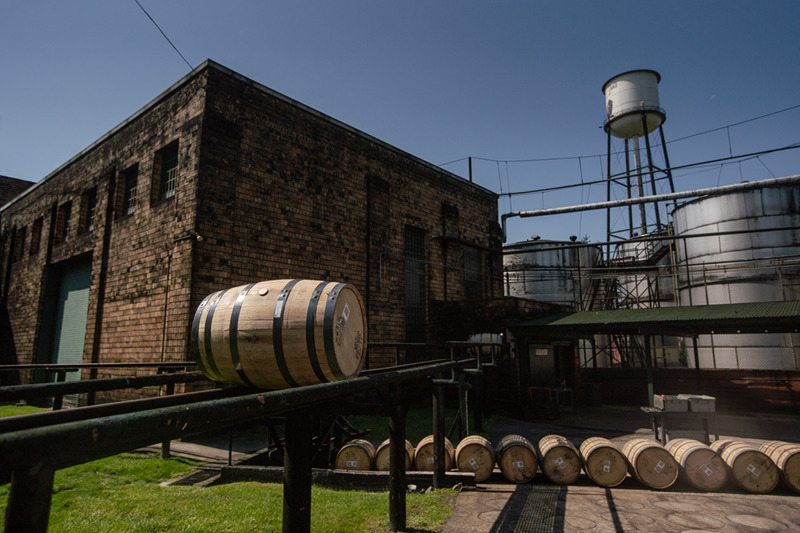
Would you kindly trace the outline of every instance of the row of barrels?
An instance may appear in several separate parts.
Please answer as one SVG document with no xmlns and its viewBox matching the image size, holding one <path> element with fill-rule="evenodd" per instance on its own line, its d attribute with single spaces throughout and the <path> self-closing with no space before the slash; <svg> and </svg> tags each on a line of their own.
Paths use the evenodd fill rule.
<svg viewBox="0 0 800 533">
<path fill-rule="evenodd" d="M 788 489 L 800 493 L 800 445 L 776 441 L 766 442 L 759 447 L 735 440 L 717 440 L 709 446 L 693 439 L 673 439 L 665 446 L 651 439 L 637 438 L 629 440 L 620 448 L 611 440 L 600 437 L 587 438 L 577 447 L 565 437 L 551 434 L 540 439 L 537 448 L 524 436 L 507 434 L 494 447 L 485 437 L 474 435 L 465 438 L 455 447 L 445 438 L 445 469 L 474 473 L 476 482 L 484 481 L 491 475 L 496 465 L 507 480 L 513 483 L 525 483 L 533 479 L 539 469 L 552 482 L 563 486 L 576 482 L 582 471 L 594 482 L 603 487 L 613 487 L 623 482 L 629 473 L 645 486 L 655 489 L 667 489 L 681 477 L 696 489 L 709 492 L 721 490 L 730 480 L 746 492 L 762 494 L 774 490 L 781 478 Z M 384 441 L 376 450 L 368 440 L 356 439 L 345 444 L 337 453 L 336 468 L 354 470 L 389 470 L 389 440 Z M 433 435 L 428 435 L 415 447 L 406 441 L 406 470 L 433 471 Z"/>
</svg>

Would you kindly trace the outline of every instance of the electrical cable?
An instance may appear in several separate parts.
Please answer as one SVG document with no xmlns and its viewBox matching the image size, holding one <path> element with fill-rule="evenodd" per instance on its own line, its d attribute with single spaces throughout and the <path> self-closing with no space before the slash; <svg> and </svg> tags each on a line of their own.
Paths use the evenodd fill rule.
<svg viewBox="0 0 800 533">
<path fill-rule="evenodd" d="M 155 26 L 175 51 L 187 65 L 192 70 L 194 68 L 183 55 L 156 22 L 153 18 L 142 5 L 138 0 L 133 0 L 140 8 Z"/>
</svg>

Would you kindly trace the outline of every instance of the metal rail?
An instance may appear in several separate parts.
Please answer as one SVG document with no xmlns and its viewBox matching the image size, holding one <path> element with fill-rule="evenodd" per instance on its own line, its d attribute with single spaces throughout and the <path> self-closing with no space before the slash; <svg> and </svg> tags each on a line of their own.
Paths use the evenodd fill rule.
<svg viewBox="0 0 800 533">
<path fill-rule="evenodd" d="M 257 393 L 90 419 L 37 428 L 13 431 L 0 435 L 0 473 L 12 475 L 6 514 L 5 531 L 46 531 L 55 470 L 114 455 L 141 447 L 214 429 L 219 429 L 270 416 L 287 415 L 287 453 L 284 471 L 284 531 L 307 531 L 310 520 L 310 488 L 311 457 L 304 430 L 311 408 L 363 392 L 429 378 L 451 369 L 457 363 L 443 362 L 412 369 L 396 370 L 365 377 L 286 390 Z M 391 499 L 394 509 L 403 495 L 405 474 L 403 461 L 398 461 L 391 474 L 393 478 Z M 391 436 L 404 439 L 405 431 L 396 426 L 405 419 L 401 410 L 392 414 L 392 423 L 396 430 Z M 393 456 L 401 457 L 404 443 L 393 442 Z M 400 516 L 391 516 L 392 524 L 399 522 Z M 403 515 L 400 526 L 396 529 L 404 529 L 405 519 Z"/>
</svg>

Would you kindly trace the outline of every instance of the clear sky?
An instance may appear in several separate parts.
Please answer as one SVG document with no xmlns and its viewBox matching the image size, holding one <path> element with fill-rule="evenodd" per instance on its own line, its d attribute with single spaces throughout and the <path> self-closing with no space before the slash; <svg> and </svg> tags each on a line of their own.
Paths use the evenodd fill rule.
<svg viewBox="0 0 800 533">
<path fill-rule="evenodd" d="M 797 0 L 607 1 L 501 1 L 250 0 L 139 0 L 192 67 L 209 58 L 290 97 L 460 176 L 467 177 L 467 156 L 473 158 L 473 181 L 501 195 L 499 213 L 606 200 L 605 186 L 597 185 L 544 194 L 506 194 L 605 178 L 606 136 L 601 127 L 606 117 L 602 86 L 611 76 L 633 69 L 652 69 L 661 73 L 660 100 L 668 118 L 663 126 L 672 167 L 800 144 L 800 4 Z M 161 93 L 191 70 L 133 0 L 29 0 L 3 2 L 0 18 L 0 174 L 37 182 Z M 800 150 L 787 150 L 742 161 L 675 171 L 677 191 L 800 173 Z M 535 235 L 561 241 L 572 235 L 605 241 L 605 214 L 594 212 L 543 218 L 509 219 L 509 243 Z"/>
</svg>

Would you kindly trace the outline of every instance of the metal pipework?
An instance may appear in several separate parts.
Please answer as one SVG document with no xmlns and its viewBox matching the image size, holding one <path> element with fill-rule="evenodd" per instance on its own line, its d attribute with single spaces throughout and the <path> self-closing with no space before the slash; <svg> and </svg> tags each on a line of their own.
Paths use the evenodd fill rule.
<svg viewBox="0 0 800 533">
<path fill-rule="evenodd" d="M 800 175 L 793 175 L 784 177 L 767 179 L 758 181 L 735 184 L 717 187 L 713 187 L 633 198 L 587 204 L 528 211 L 512 212 L 501 215 L 504 243 L 507 238 L 507 225 L 506 220 L 511 217 L 517 217 L 524 218 L 578 212 L 636 205 L 660 201 L 664 201 L 741 191 L 753 190 L 768 187 L 800 183 Z"/>
</svg>

